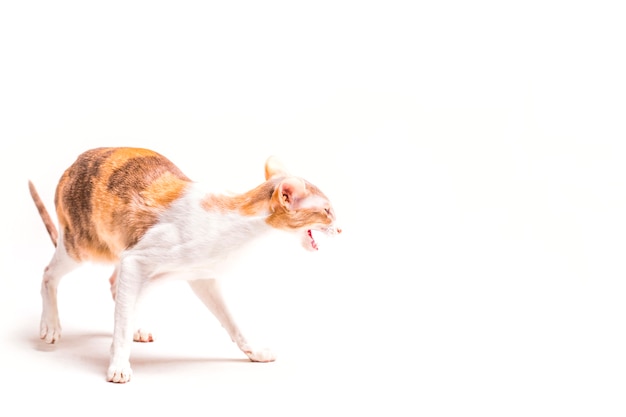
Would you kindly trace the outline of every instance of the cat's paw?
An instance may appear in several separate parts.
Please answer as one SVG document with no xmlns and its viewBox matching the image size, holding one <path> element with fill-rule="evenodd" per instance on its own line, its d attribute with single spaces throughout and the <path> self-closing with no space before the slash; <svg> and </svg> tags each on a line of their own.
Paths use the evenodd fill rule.
<svg viewBox="0 0 626 417">
<path fill-rule="evenodd" d="M 58 318 L 52 319 L 42 317 L 40 324 L 40 338 L 49 344 L 53 344 L 59 340 L 61 336 L 61 327 Z"/>
<path fill-rule="evenodd" d="M 247 349 L 243 351 L 248 356 L 251 361 L 256 362 L 272 362 L 276 360 L 276 354 L 270 349 L 264 348 L 266 349 L 255 350 Z"/>
<path fill-rule="evenodd" d="M 128 362 L 126 365 L 120 366 L 113 364 L 109 367 L 107 374 L 107 381 L 117 383 L 124 383 L 129 382 L 132 376 L 132 370 Z"/>
<path fill-rule="evenodd" d="M 143 329 L 139 329 L 134 332 L 133 339 L 136 342 L 146 343 L 149 342 L 153 342 L 154 340 L 153 334 Z"/>
</svg>

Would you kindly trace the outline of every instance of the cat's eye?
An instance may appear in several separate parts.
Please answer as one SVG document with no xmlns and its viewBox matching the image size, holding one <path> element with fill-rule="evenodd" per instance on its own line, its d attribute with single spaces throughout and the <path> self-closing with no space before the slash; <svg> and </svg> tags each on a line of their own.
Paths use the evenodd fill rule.
<svg viewBox="0 0 626 417">
<path fill-rule="evenodd" d="M 324 210 L 327 215 L 330 215 L 330 208 L 325 208 Z"/>
</svg>

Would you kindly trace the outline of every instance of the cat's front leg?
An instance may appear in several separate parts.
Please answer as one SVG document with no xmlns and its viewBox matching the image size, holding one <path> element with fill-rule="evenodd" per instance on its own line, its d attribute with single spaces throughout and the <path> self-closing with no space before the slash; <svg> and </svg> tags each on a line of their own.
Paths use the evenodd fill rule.
<svg viewBox="0 0 626 417">
<path fill-rule="evenodd" d="M 145 343 L 146 342 L 153 342 L 154 340 L 153 334 L 144 327 L 140 325 L 135 331 L 133 335 L 133 341 Z M 118 267 L 116 267 L 109 279 L 110 285 L 110 290 L 114 301 L 116 300 Z M 142 315 L 141 302 L 141 298 L 137 298 L 135 309 L 136 323 L 143 323 Z"/>
<path fill-rule="evenodd" d="M 111 355 L 110 364 L 107 373 L 107 380 L 111 382 L 120 383 L 125 383 L 131 380 L 132 370 L 130 366 L 130 355 L 134 332 L 135 313 L 137 301 L 140 297 L 144 284 L 142 280 L 142 275 L 138 263 L 127 257 L 121 261 L 118 269 L 117 286 L 115 301 L 115 310 L 113 339 L 111 349 Z"/>
<path fill-rule="evenodd" d="M 276 359 L 276 355 L 269 349 L 256 349 L 250 346 L 248 342 L 241 332 L 234 320 L 231 314 L 226 306 L 220 290 L 218 281 L 215 279 L 201 279 L 188 281 L 193 291 L 215 316 L 228 333 L 234 343 L 235 342 L 242 352 L 246 354 L 251 361 L 258 362 L 271 362 Z"/>
</svg>

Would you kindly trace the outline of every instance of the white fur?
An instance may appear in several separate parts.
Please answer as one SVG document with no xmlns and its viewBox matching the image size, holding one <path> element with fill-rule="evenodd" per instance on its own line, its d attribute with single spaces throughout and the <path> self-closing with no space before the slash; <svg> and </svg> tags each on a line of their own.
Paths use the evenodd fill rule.
<svg viewBox="0 0 626 417">
<path fill-rule="evenodd" d="M 203 208 L 201 202 L 206 193 L 193 183 L 183 196 L 174 202 L 170 208 L 162 215 L 158 223 L 151 228 L 135 246 L 121 253 L 119 262 L 116 266 L 117 280 L 112 280 L 112 293 L 115 299 L 115 320 L 110 365 L 106 376 L 109 381 L 123 383 L 129 381 L 132 375 L 129 359 L 133 340 L 143 340 L 148 338 L 148 334 L 144 329 L 136 330 L 136 310 L 150 283 L 157 279 L 181 279 L 188 280 L 193 291 L 216 317 L 240 349 L 253 361 L 273 361 L 276 357 L 271 351 L 253 349 L 242 334 L 227 308 L 221 295 L 216 277 L 219 273 L 220 268 L 231 255 L 248 242 L 271 229 L 265 222 L 266 215 L 249 217 L 230 212 L 208 211 Z M 60 278 L 79 265 L 66 254 L 61 235 L 56 252 L 44 275 L 42 286 L 43 309 L 41 325 L 41 337 L 51 344 L 57 341 L 61 333 L 58 315 L 56 291 Z"/>
<path fill-rule="evenodd" d="M 298 209 L 311 208 L 316 208 L 323 209 L 326 204 L 327 206 L 327 200 L 319 196 L 315 195 L 311 195 L 299 200 L 297 205 Z"/>
<path fill-rule="evenodd" d="M 161 218 L 134 247 L 123 252 L 120 260 L 115 315 L 115 323 L 110 365 L 107 376 L 112 382 L 125 382 L 130 379 L 132 372 L 129 365 L 130 349 L 133 337 L 135 305 L 144 293 L 146 286 L 156 279 L 188 279 L 194 292 L 216 317 L 242 351 L 253 361 L 273 361 L 276 357 L 269 351 L 252 349 L 234 321 L 222 298 L 216 278 L 221 265 L 231 255 L 247 243 L 270 229 L 265 222 L 265 216 L 249 217 L 230 212 L 208 211 L 202 207 L 202 200 L 205 195 L 195 183 L 183 196 L 175 202 Z"/>
<path fill-rule="evenodd" d="M 127 252 L 148 259 L 158 259 L 158 263 L 150 264 L 158 269 L 149 272 L 156 275 L 161 274 L 186 273 L 190 271 L 201 270 L 203 274 L 212 275 L 222 261 L 243 245 L 271 228 L 265 221 L 268 214 L 256 217 L 249 217 L 230 212 L 206 211 L 200 203 L 206 194 L 197 184 L 192 184 L 183 196 L 174 202 L 170 208 L 162 215 L 159 222 L 150 229 L 137 245 Z"/>
</svg>

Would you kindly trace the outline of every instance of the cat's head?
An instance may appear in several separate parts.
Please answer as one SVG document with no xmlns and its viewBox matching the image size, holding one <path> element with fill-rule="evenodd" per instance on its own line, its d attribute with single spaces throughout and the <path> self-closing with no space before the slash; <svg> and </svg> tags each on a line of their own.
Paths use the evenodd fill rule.
<svg viewBox="0 0 626 417">
<path fill-rule="evenodd" d="M 341 229 L 336 223 L 336 216 L 330 201 L 316 186 L 301 178 L 290 175 L 282 164 L 274 157 L 269 157 L 265 165 L 265 174 L 266 180 L 275 182 L 275 187 L 270 200 L 270 207 L 271 213 L 267 220 L 268 224 L 277 228 L 298 233 L 301 237 L 304 248 L 313 251 L 319 249 L 314 237 L 314 233 L 321 232 L 327 235 L 335 235 L 341 233 Z"/>
</svg>

